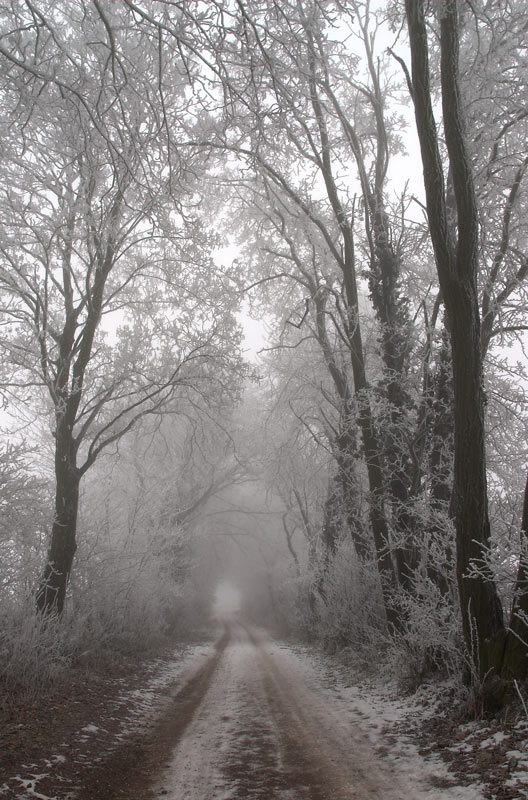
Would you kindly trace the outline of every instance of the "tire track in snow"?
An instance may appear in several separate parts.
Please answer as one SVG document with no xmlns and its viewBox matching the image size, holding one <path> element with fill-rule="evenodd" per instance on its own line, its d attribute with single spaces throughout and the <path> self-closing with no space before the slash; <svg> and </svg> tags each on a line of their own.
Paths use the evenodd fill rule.
<svg viewBox="0 0 528 800">
<path fill-rule="evenodd" d="M 386 800 L 417 800 L 423 796 L 404 787 L 365 741 L 364 730 L 354 736 L 348 731 L 345 739 L 332 711 L 318 695 L 317 685 L 307 684 L 305 675 L 297 673 L 288 660 L 287 652 L 239 623 L 230 627 L 230 640 L 223 660 L 217 670 L 199 710 L 174 753 L 172 762 L 156 784 L 156 796 L 174 800 Z"/>
<path fill-rule="evenodd" d="M 184 737 L 175 750 L 171 764 L 157 782 L 157 793 L 169 800 L 271 800 L 276 797 L 285 800 L 295 800 L 297 795 L 291 792 L 282 764 L 279 736 L 275 722 L 268 706 L 261 668 L 255 647 L 244 628 L 234 622 L 230 627 L 230 641 L 224 658 L 218 668 L 208 692 Z"/>
<path fill-rule="evenodd" d="M 387 775 L 375 755 L 372 748 L 365 748 L 362 741 L 349 740 L 344 747 L 338 732 L 331 729 L 331 718 L 318 718 L 311 696 L 308 705 L 295 684 L 267 651 L 267 642 L 248 630 L 248 635 L 253 642 L 263 666 L 264 682 L 270 709 L 279 730 L 283 753 L 284 765 L 290 788 L 296 790 L 298 797 L 308 797 L 312 800 L 380 800 L 412 800 L 407 788 L 400 788 L 394 775 Z"/>
<path fill-rule="evenodd" d="M 93 776 L 77 795 L 78 800 L 146 800 L 155 797 L 152 787 L 153 776 L 159 773 L 170 758 L 172 751 L 184 735 L 187 728 L 207 692 L 219 663 L 230 640 L 230 633 L 227 627 L 215 645 L 215 651 L 211 658 L 191 676 L 184 686 L 179 689 L 162 713 L 154 721 L 146 732 L 126 739 L 110 756 L 101 768 L 95 770 Z"/>
<path fill-rule="evenodd" d="M 404 755 L 398 765 L 381 756 L 368 736 L 374 717 L 363 719 L 360 711 L 325 689 L 324 681 L 307 658 L 234 621 L 226 627 L 213 656 L 188 680 L 145 734 L 129 739 L 110 757 L 88 789 L 78 794 L 78 800 L 252 800 L 426 800 L 475 800 L 481 793 L 454 789 L 438 790 L 429 782 L 429 775 Z"/>
</svg>

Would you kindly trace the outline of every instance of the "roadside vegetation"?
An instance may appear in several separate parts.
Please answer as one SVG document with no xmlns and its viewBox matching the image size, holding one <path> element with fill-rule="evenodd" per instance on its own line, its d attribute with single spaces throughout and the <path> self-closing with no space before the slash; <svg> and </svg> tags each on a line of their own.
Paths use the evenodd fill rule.
<svg viewBox="0 0 528 800">
<path fill-rule="evenodd" d="M 472 713 L 484 714 L 527 703 L 528 606 L 527 377 L 527 93 L 524 39 L 528 10 L 523 0 L 471 2 L 281 0 L 191 1 L 7 0 L 0 3 L 1 178 L 0 183 L 0 386 L 3 401 L 0 464 L 0 691 L 9 699 L 42 691 L 78 667 L 96 669 L 123 656 L 143 654 L 210 624 L 216 586 L 224 580 L 236 585 L 247 618 L 345 657 L 356 669 L 389 668 L 408 690 L 449 675 Z M 248 352 L 251 317 L 266 331 L 260 356 Z"/>
</svg>

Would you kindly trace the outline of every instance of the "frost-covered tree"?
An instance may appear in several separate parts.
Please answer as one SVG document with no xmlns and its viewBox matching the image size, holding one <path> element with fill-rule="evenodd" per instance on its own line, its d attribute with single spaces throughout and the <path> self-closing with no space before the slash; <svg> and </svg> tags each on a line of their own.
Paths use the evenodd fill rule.
<svg viewBox="0 0 528 800">
<path fill-rule="evenodd" d="M 465 642 L 480 678 L 501 672 L 525 675 L 527 658 L 517 659 L 513 670 L 509 652 L 519 647 L 519 630 L 506 635 L 501 605 L 489 560 L 491 539 L 486 472 L 485 433 L 485 399 L 483 379 L 483 355 L 501 307 L 499 300 L 507 300 L 522 280 L 526 255 L 514 244 L 518 226 L 514 221 L 522 207 L 521 185 L 527 165 L 518 151 L 511 151 L 508 140 L 524 117 L 519 108 L 503 115 L 496 126 L 491 156 L 487 156 L 489 190 L 498 202 L 481 215 L 481 203 L 486 193 L 486 182 L 478 181 L 477 162 L 470 149 L 465 104 L 472 99 L 489 110 L 498 100 L 477 94 L 475 99 L 463 85 L 460 52 L 462 24 L 458 2 L 449 0 L 439 5 L 434 21 L 439 30 L 440 85 L 443 126 L 448 156 L 444 159 L 433 107 L 429 35 L 425 19 L 426 7 L 422 0 L 407 0 L 406 9 L 412 60 L 412 92 L 422 156 L 429 225 L 448 322 L 452 354 L 454 405 L 454 511 L 457 539 L 457 574 Z M 493 43 L 496 31 L 490 24 L 494 11 L 489 3 L 474 30 L 483 43 L 489 36 Z M 499 224 L 489 229 L 490 239 L 480 247 L 480 219 L 488 220 L 495 214 Z M 503 19 L 513 6 L 496 4 L 496 11 Z M 479 307 L 479 278 L 484 284 L 482 318 Z M 513 97 L 519 97 L 519 86 L 510 85 Z M 497 53 L 490 49 L 491 61 L 498 65 Z M 452 201 L 448 202 L 447 185 L 452 187 Z M 496 30 L 504 36 L 503 25 Z M 493 189 L 499 181 L 502 190 Z M 484 55 L 479 47 L 477 59 Z"/>
<path fill-rule="evenodd" d="M 184 145 L 197 121 L 187 71 L 175 49 L 165 51 L 162 38 L 143 31 L 127 7 L 109 3 L 13 3 L 3 11 L 0 51 L 2 62 L 2 136 L 0 258 L 0 292 L 2 300 L 2 382 L 6 395 L 50 414 L 56 479 L 55 512 L 48 557 L 37 598 L 40 609 L 62 611 L 75 549 L 80 480 L 102 451 L 116 442 L 142 418 L 167 408 L 184 413 L 186 406 L 207 406 L 210 398 L 228 394 L 238 362 L 232 298 L 227 297 L 228 278 L 217 270 L 210 256 L 215 243 L 200 224 L 197 213 L 204 154 Z"/>
</svg>

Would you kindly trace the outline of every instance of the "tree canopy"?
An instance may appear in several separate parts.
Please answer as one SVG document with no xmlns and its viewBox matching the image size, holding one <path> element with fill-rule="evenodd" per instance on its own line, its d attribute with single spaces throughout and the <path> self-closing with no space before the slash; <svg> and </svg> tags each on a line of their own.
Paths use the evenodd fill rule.
<svg viewBox="0 0 528 800">
<path fill-rule="evenodd" d="M 339 592 L 356 591 L 362 579 L 373 591 L 368 623 L 384 641 L 419 641 L 425 616 L 479 681 L 526 676 L 526 514 L 522 515 L 526 465 L 526 171 L 525 4 L 517 0 L 483 3 L 351 0 L 124 1 L 96 0 L 13 0 L 0 4 L 1 128 L 0 234 L 1 384 L 6 407 L 47 449 L 46 471 L 55 496 L 48 551 L 35 586 L 39 612 L 63 612 L 79 534 L 93 541 L 82 516 L 115 469 L 119 486 L 134 486 L 105 517 L 131 543 L 139 528 L 118 523 L 122 507 L 135 508 L 133 494 L 145 498 L 141 524 L 174 537 L 188 576 L 193 570 L 187 535 L 209 537 L 207 520 L 237 493 L 254 503 L 259 491 L 270 499 L 270 536 L 286 561 L 309 628 L 330 620 Z M 254 366 L 242 361 L 241 303 L 266 322 L 270 346 Z M 20 487 L 34 503 L 41 490 L 35 463 L 21 479 L 19 452 L 12 443 L 13 471 L 6 483 L 17 505 Z M 173 496 L 155 465 L 166 447 L 178 484 Z M 271 565 L 280 561 L 257 542 L 276 612 Z M 424 662 L 441 661 L 442 646 L 426 637 L 420 651 Z M 332 629 L 351 637 L 361 603 L 351 603 L 350 617 Z M 162 489 L 150 505 L 151 476 Z M 26 534 L 8 540 L 14 554 Z"/>
</svg>

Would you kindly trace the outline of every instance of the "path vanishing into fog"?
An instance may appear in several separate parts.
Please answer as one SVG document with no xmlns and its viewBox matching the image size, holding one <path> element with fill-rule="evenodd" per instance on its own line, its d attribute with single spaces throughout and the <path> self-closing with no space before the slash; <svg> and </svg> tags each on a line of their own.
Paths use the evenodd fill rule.
<svg viewBox="0 0 528 800">
<path fill-rule="evenodd" d="M 302 652 L 267 638 L 264 633 L 231 621 L 218 641 L 199 665 L 187 675 L 161 715 L 152 723 L 145 738 L 138 743 L 130 742 L 120 748 L 104 769 L 108 782 L 99 773 L 98 786 L 79 796 L 145 800 L 150 797 L 171 800 L 250 800 L 260 798 L 356 800 L 431 800 L 482 797 L 468 788 L 435 788 L 430 775 L 404 754 L 392 758 L 388 747 L 380 746 L 379 735 L 371 741 L 368 730 L 377 727 L 358 701 L 355 708 L 335 684 L 321 685 L 322 675 Z"/>
</svg>

